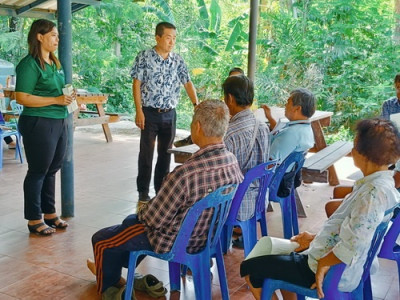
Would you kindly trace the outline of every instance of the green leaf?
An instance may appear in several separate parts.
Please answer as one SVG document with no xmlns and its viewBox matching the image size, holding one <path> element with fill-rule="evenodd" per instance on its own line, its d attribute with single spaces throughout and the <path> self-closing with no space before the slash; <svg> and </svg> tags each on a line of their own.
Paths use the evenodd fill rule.
<svg viewBox="0 0 400 300">
<path fill-rule="evenodd" d="M 219 5 L 218 0 L 212 0 L 210 8 L 211 18 L 210 30 L 216 32 L 218 32 L 220 28 L 222 15 L 221 9 Z"/>
<path fill-rule="evenodd" d="M 204 1 L 205 0 L 197 0 L 199 13 L 200 17 L 200 19 L 204 27 L 205 28 L 209 28 L 210 24 L 210 22 L 209 17 L 206 5 Z"/>
<path fill-rule="evenodd" d="M 231 34 L 227 44 L 225 48 L 225 51 L 227 51 L 231 50 L 233 46 L 237 40 L 240 35 L 241 35 L 242 29 L 242 24 L 239 22 L 237 22 Z"/>
</svg>

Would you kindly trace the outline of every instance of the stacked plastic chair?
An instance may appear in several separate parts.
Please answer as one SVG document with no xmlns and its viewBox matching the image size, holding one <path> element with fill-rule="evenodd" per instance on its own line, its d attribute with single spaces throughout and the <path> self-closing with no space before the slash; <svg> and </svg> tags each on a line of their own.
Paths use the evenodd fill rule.
<svg viewBox="0 0 400 300">
<path fill-rule="evenodd" d="M 269 186 L 276 167 L 276 161 L 270 161 L 256 166 L 249 170 L 245 175 L 243 182 L 239 185 L 232 203 L 232 206 L 221 236 L 222 248 L 223 252 L 226 253 L 230 246 L 232 236 L 233 226 L 238 226 L 241 228 L 242 232 L 244 247 L 244 253 L 245 257 L 250 253 L 257 241 L 257 221 L 260 222 L 262 236 L 267 236 L 267 229 L 265 213 L 266 207 L 265 203 Z M 241 221 L 236 219 L 244 196 L 250 186 L 254 181 L 258 181 L 258 194 L 256 200 L 254 215 L 249 220 Z"/>
<path fill-rule="evenodd" d="M 1 129 L 0 127 L 0 170 L 2 169 L 3 165 L 3 138 L 8 137 L 14 136 L 16 141 L 15 158 L 15 160 L 19 158 L 21 163 L 23 163 L 23 160 L 21 148 L 21 141 L 19 132 L 15 129 Z M 4 125 L 4 127 L 8 128 L 9 124 L 5 122 L 0 111 L 0 125 Z"/>
<path fill-rule="evenodd" d="M 183 221 L 179 232 L 170 252 L 162 254 L 158 254 L 147 250 L 130 252 L 125 299 L 130 300 L 132 295 L 136 262 L 139 255 L 149 255 L 169 262 L 169 273 L 171 290 L 180 290 L 180 264 L 185 265 L 191 269 L 194 283 L 196 299 L 200 300 L 207 299 L 212 299 L 210 267 L 210 257 L 216 257 L 222 297 L 224 300 L 229 299 L 229 295 L 223 258 L 220 240 L 220 235 L 224 224 L 228 215 L 237 186 L 232 184 L 220 188 L 200 200 L 191 207 Z M 214 210 L 207 237 L 207 242 L 204 248 L 197 253 L 187 253 L 186 249 L 193 230 L 197 222 L 203 211 L 209 209 Z"/>
<path fill-rule="evenodd" d="M 276 202 L 280 204 L 281 208 L 283 228 L 284 238 L 289 239 L 294 235 L 298 234 L 299 232 L 297 209 L 295 195 L 294 183 L 292 181 L 291 191 L 289 196 L 283 198 L 278 196 L 279 187 L 285 173 L 293 168 L 296 174 L 300 171 L 304 163 L 305 158 L 305 154 L 302 152 L 292 152 L 279 166 L 275 172 L 270 185 L 269 192 L 269 201 Z"/>
<path fill-rule="evenodd" d="M 370 268 L 385 235 L 390 219 L 386 218 L 378 226 L 373 237 L 366 261 L 364 265 L 364 271 L 357 288 L 351 292 L 342 292 L 337 289 L 343 272 L 346 266 L 343 262 L 330 268 L 323 282 L 323 290 L 326 300 L 357 299 L 372 300 L 371 284 L 370 279 Z M 313 298 L 318 298 L 317 290 L 307 288 L 283 281 L 272 279 L 265 279 L 263 284 L 261 300 L 270 300 L 275 290 L 281 289 L 297 293 L 297 299 L 305 299 L 305 296 Z M 387 216 L 395 209 L 393 208 L 385 212 L 385 216 Z"/>
</svg>

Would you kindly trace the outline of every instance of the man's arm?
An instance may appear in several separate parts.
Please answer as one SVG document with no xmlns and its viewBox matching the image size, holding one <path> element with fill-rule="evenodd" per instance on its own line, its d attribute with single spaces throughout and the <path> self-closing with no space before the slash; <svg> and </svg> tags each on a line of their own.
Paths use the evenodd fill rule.
<svg viewBox="0 0 400 300">
<path fill-rule="evenodd" d="M 135 78 L 133 81 L 132 87 L 133 91 L 133 97 L 135 105 L 136 111 L 136 115 L 135 120 L 136 126 L 143 130 L 145 125 L 145 118 L 142 110 L 141 101 L 141 90 L 140 92 L 141 81 Z"/>
<path fill-rule="evenodd" d="M 195 88 L 192 82 L 190 81 L 188 81 L 184 86 L 185 89 L 189 98 L 191 99 L 192 103 L 194 106 L 198 104 L 198 100 Z"/>
</svg>

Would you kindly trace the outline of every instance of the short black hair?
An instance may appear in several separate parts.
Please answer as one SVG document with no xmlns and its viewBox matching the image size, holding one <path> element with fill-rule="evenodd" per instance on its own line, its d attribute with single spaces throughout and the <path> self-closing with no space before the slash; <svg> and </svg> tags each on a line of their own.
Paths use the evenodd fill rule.
<svg viewBox="0 0 400 300">
<path fill-rule="evenodd" d="M 374 163 L 380 166 L 389 165 L 395 163 L 400 157 L 400 134 L 396 126 L 391 121 L 380 118 L 374 118 L 372 119 L 368 119 L 358 122 L 356 129 L 355 148 L 359 153 Z"/>
<path fill-rule="evenodd" d="M 229 72 L 229 76 L 231 76 L 232 73 L 237 72 L 243 75 L 245 75 L 244 71 L 242 71 L 244 70 L 238 67 L 236 67 L 232 68 Z"/>
<path fill-rule="evenodd" d="M 253 83 L 247 76 L 243 75 L 239 75 L 235 76 L 231 76 L 226 79 L 222 86 L 225 96 L 231 94 L 235 98 L 237 105 L 241 106 L 245 106 L 252 105 L 254 98 L 254 87 Z"/>
<path fill-rule="evenodd" d="M 400 82 L 400 73 L 396 75 L 394 81 L 394 83 Z"/>
<path fill-rule="evenodd" d="M 290 92 L 290 96 L 292 100 L 293 105 L 296 106 L 301 106 L 301 113 L 308 118 L 309 118 L 315 113 L 316 105 L 316 101 L 315 97 L 312 92 L 307 89 L 303 88 L 300 88 L 293 90 Z"/>
<path fill-rule="evenodd" d="M 161 37 L 163 35 L 165 27 L 166 28 L 172 29 L 176 30 L 176 26 L 171 23 L 167 22 L 161 22 L 156 25 L 156 27 L 155 34 Z"/>
</svg>

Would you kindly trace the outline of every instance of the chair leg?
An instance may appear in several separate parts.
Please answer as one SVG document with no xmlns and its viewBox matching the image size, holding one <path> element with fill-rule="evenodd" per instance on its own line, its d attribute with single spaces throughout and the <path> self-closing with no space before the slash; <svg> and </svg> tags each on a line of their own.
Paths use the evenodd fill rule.
<svg viewBox="0 0 400 300">
<path fill-rule="evenodd" d="M 220 239 L 223 253 L 226 254 L 231 245 L 232 239 L 233 227 L 234 226 L 225 224 L 222 229 Z"/>
<path fill-rule="evenodd" d="M 261 214 L 260 219 L 258 220 L 260 224 L 261 232 L 262 236 L 266 236 L 268 235 L 267 228 L 266 213 L 265 209 Z"/>
<path fill-rule="evenodd" d="M 210 253 L 204 253 L 204 255 L 199 255 L 199 257 L 196 257 L 196 261 L 194 265 L 188 266 L 191 268 L 195 290 L 195 295 L 197 300 L 208 299 L 212 299 L 211 283 L 210 268 Z"/>
<path fill-rule="evenodd" d="M 285 239 L 289 239 L 293 236 L 292 231 L 292 216 L 291 209 L 290 196 L 280 200 L 282 218 L 283 228 L 284 237 Z"/>
<path fill-rule="evenodd" d="M 23 162 L 23 159 L 21 147 L 21 137 L 18 135 L 16 135 L 16 144 L 15 155 L 15 159 L 18 159 L 18 156 L 22 165 Z"/>
<path fill-rule="evenodd" d="M 1 135 L 0 146 L 0 170 L 2 169 L 3 165 L 3 140 L 2 142 L 3 137 Z"/>
<path fill-rule="evenodd" d="M 224 262 L 222 254 L 221 245 L 220 241 L 216 247 L 216 260 L 220 285 L 221 292 L 222 298 L 224 300 L 229 300 L 229 294 L 227 280 Z"/>
<path fill-rule="evenodd" d="M 169 271 L 170 287 L 171 291 L 180 291 L 180 276 L 181 266 L 184 266 L 180 264 L 175 262 L 169 262 Z"/>
<path fill-rule="evenodd" d="M 290 196 L 291 204 L 291 208 L 292 226 L 292 233 L 293 235 L 297 235 L 299 232 L 298 217 L 296 200 L 295 196 L 295 192 L 293 189 L 292 192 Z"/>
<path fill-rule="evenodd" d="M 244 246 L 244 255 L 246 258 L 255 245 L 257 241 L 257 227 L 256 229 L 257 223 L 254 216 L 252 219 L 246 221 L 241 224 L 243 242 Z"/>
<path fill-rule="evenodd" d="M 134 282 L 134 277 L 136 265 L 137 258 L 137 254 L 134 252 L 130 252 L 129 259 L 128 267 L 127 280 L 125 294 L 124 300 L 131 300 L 133 290 Z"/>
</svg>

